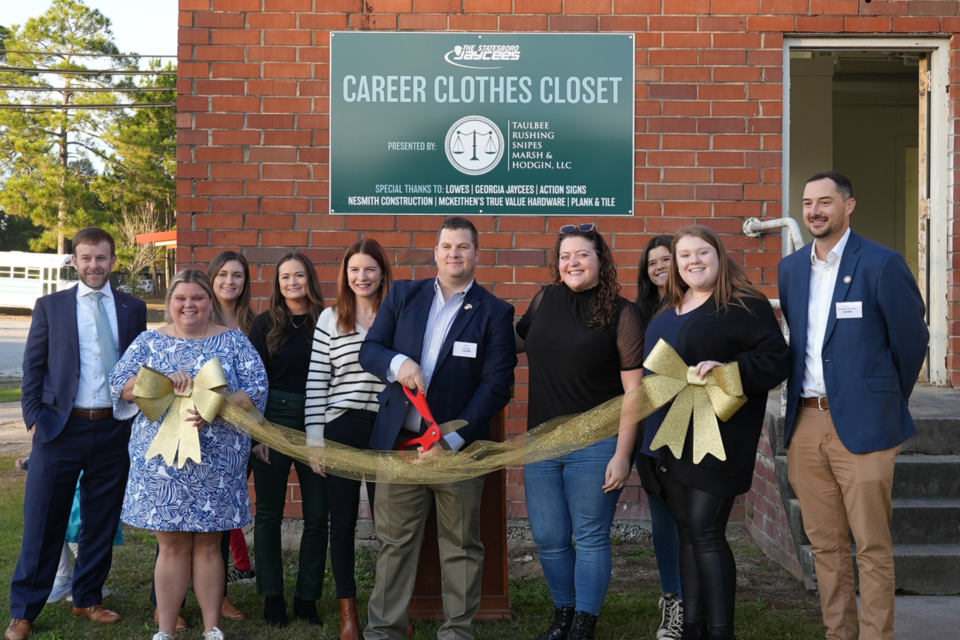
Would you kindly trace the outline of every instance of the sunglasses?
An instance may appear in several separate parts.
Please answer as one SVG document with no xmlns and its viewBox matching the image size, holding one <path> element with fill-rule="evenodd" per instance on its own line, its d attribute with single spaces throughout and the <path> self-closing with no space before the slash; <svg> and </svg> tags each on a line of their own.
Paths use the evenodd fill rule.
<svg viewBox="0 0 960 640">
<path fill-rule="evenodd" d="M 585 233 L 591 232 L 596 230 L 596 225 L 593 223 L 584 223 L 579 225 L 564 225 L 559 228 L 559 234 L 563 235 L 578 230 Z"/>
</svg>

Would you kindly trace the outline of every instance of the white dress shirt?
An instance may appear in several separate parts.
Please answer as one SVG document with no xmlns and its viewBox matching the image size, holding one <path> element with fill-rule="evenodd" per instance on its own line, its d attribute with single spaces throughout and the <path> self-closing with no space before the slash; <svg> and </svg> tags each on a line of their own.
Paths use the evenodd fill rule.
<svg viewBox="0 0 960 640">
<path fill-rule="evenodd" d="M 822 351 L 838 271 L 843 252 L 850 234 L 849 228 L 829 253 L 826 261 L 819 260 L 814 242 L 811 247 L 811 265 L 808 301 L 808 319 L 804 363 L 805 367 L 801 389 L 801 397 L 821 397 L 827 395 L 823 374 Z"/>
<path fill-rule="evenodd" d="M 433 376 L 441 348 L 453 323 L 457 316 L 467 292 L 471 289 L 475 281 L 471 281 L 464 290 L 455 293 L 445 302 L 438 278 L 434 283 L 435 296 L 433 300 L 425 329 L 420 365 L 428 388 Z M 421 416 L 412 403 L 403 425 L 406 430 L 419 433 Z M 387 377 L 388 383 L 397 381 L 400 368 L 409 357 L 403 354 L 398 354 L 392 359 Z M 458 450 L 466 443 L 459 434 L 453 432 L 443 437 L 452 450 Z"/>
<path fill-rule="evenodd" d="M 107 376 L 101 361 L 99 341 L 95 318 L 95 303 L 89 294 L 95 291 L 80 281 L 77 287 L 77 314 L 80 360 L 80 376 L 77 395 L 74 406 L 79 408 L 92 409 L 108 408 L 112 406 Z M 100 291 L 104 294 L 101 301 L 106 312 L 113 334 L 113 341 L 119 350 L 119 338 L 114 294 L 108 281 Z"/>
</svg>

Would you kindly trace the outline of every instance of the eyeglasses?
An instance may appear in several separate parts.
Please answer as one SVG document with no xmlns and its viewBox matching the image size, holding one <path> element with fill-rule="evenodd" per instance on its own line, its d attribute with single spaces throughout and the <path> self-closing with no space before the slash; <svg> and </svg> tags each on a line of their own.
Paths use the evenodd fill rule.
<svg viewBox="0 0 960 640">
<path fill-rule="evenodd" d="M 596 230 L 596 225 L 593 223 L 585 223 L 578 225 L 564 225 L 559 228 L 559 234 L 563 235 L 564 234 L 570 233 L 576 230 L 587 233 Z"/>
</svg>

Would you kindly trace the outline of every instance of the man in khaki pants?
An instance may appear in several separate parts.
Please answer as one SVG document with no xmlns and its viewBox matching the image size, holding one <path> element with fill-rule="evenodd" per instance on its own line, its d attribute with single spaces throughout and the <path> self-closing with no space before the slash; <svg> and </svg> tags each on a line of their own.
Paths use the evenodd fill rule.
<svg viewBox="0 0 960 640">
<path fill-rule="evenodd" d="M 902 443 L 916 433 L 907 403 L 925 358 L 928 336 L 923 302 L 914 279 L 903 258 L 894 251 L 858 236 L 850 230 L 850 216 L 856 205 L 851 182 L 840 173 L 824 171 L 808 179 L 803 194 L 803 220 L 815 241 L 782 261 L 778 270 L 781 308 L 791 330 L 791 368 L 784 430 L 790 481 L 799 499 L 805 530 L 812 544 L 827 640 L 894 640 L 895 575 L 890 525 L 895 458 Z M 849 536 L 851 529 L 856 541 L 861 594 L 859 630 L 855 578 Z"/>
<path fill-rule="evenodd" d="M 403 386 L 425 393 L 432 414 L 439 423 L 462 419 L 466 424 L 429 449 L 418 451 L 421 458 L 437 455 L 445 449 L 457 450 L 477 440 L 490 438 L 489 421 L 508 404 L 516 363 L 512 305 L 501 301 L 473 280 L 479 256 L 478 233 L 471 221 L 453 216 L 442 223 L 435 251 L 437 278 L 394 282 L 359 352 L 360 366 L 387 381 L 371 439 L 371 449 L 392 450 L 424 433 L 425 427 L 420 413 L 405 397 Z M 445 623 L 437 631 L 437 640 L 473 640 L 472 619 L 480 608 L 483 547 L 480 538 L 480 503 L 484 481 L 483 477 L 441 484 L 378 484 L 374 508 L 376 529 L 381 546 L 377 561 L 375 586 L 369 602 L 369 621 L 364 633 L 365 640 L 401 640 L 405 636 L 423 533 L 431 501 L 436 503 Z"/>
</svg>

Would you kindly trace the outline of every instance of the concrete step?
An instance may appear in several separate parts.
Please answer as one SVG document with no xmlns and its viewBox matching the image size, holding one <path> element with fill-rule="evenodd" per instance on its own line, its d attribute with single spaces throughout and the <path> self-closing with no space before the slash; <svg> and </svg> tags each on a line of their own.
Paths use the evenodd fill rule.
<svg viewBox="0 0 960 640">
<path fill-rule="evenodd" d="M 894 555 L 897 589 L 898 593 L 922 595 L 953 595 L 960 594 L 960 544 L 924 545 L 894 544 Z M 809 545 L 803 545 L 800 552 L 800 561 L 805 570 L 813 565 L 813 557 Z"/>
<path fill-rule="evenodd" d="M 960 541 L 960 499 L 894 499 L 893 504 L 894 509 L 891 525 L 891 534 L 895 545 L 926 545 L 949 544 Z"/>
<path fill-rule="evenodd" d="M 918 432 L 901 446 L 901 454 L 908 453 L 935 455 L 960 455 L 960 418 L 946 418 L 920 417 L 914 416 L 914 421 Z"/>
<path fill-rule="evenodd" d="M 893 498 L 943 498 L 960 499 L 960 455 L 899 455 L 896 462 L 893 491 Z M 957 538 L 960 539 L 960 531 Z"/>
</svg>

